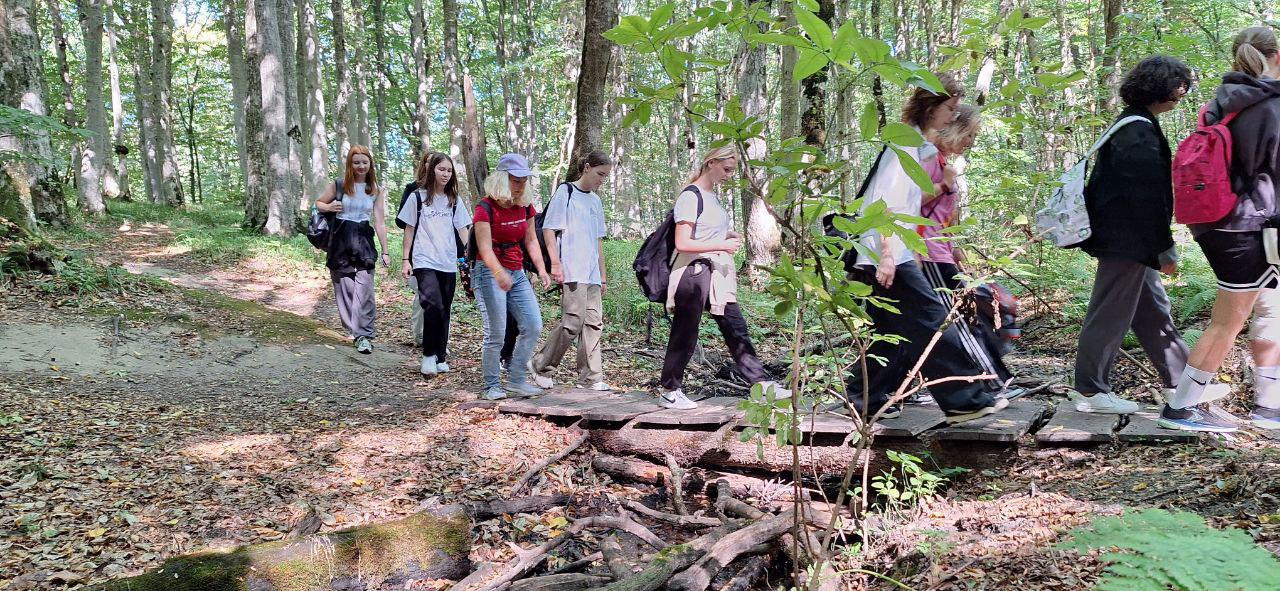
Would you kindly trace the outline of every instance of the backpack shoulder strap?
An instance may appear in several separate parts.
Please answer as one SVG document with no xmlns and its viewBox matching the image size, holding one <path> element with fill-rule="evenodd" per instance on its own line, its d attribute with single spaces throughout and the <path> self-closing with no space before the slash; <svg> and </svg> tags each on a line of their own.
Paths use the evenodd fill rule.
<svg viewBox="0 0 1280 591">
<path fill-rule="evenodd" d="M 877 172 L 881 162 L 888 149 L 887 144 L 882 146 L 866 176 L 864 177 L 863 181 L 854 198 L 858 199 L 864 196 L 870 185 L 871 181 Z"/>
<path fill-rule="evenodd" d="M 1115 133 L 1123 127 L 1131 123 L 1139 121 L 1143 121 L 1150 122 L 1147 118 L 1136 115 L 1132 115 L 1119 120 L 1114 124 L 1104 133 L 1084 156 L 1081 160 L 1086 160 L 1093 156 Z"/>
<path fill-rule="evenodd" d="M 343 185 L 341 180 L 335 180 L 335 200 L 341 201 L 344 195 L 344 190 Z"/>
</svg>

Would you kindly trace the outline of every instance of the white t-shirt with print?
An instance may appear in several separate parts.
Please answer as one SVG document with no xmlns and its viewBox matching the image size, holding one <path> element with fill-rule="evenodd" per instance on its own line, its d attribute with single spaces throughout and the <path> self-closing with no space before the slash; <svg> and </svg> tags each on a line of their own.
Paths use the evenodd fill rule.
<svg viewBox="0 0 1280 591">
<path fill-rule="evenodd" d="M 559 240 L 559 251 L 565 283 L 602 284 L 600 264 L 599 240 L 606 235 L 605 221 L 601 199 L 596 193 L 583 191 L 574 184 L 571 198 L 569 187 L 568 183 L 560 185 L 553 195 L 544 217 L 543 230 L 562 230 Z"/>
<path fill-rule="evenodd" d="M 409 196 L 397 218 L 408 226 L 415 226 L 414 240 L 410 257 L 413 269 L 431 269 L 443 272 L 457 272 L 456 230 L 465 228 L 472 224 L 471 209 L 462 197 L 457 198 L 456 207 L 450 207 L 447 196 L 441 194 L 426 199 L 425 191 L 419 190 Z M 418 211 L 419 198 L 424 205 L 421 217 Z"/>
<path fill-rule="evenodd" d="M 703 191 L 703 211 L 700 217 L 698 213 L 698 195 L 691 190 L 687 189 L 678 196 L 674 206 L 674 219 L 676 223 L 686 222 L 695 223 L 691 237 L 694 242 L 709 244 L 722 242 L 728 239 L 728 234 L 731 229 L 731 221 L 727 212 L 718 200 L 717 193 L 710 191 Z"/>
</svg>

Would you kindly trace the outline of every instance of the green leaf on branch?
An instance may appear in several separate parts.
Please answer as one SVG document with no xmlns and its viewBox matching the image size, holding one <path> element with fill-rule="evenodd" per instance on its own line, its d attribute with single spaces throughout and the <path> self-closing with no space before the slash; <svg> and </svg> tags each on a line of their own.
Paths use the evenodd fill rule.
<svg viewBox="0 0 1280 591">
<path fill-rule="evenodd" d="M 864 107 L 859 120 L 859 126 L 860 136 L 863 141 L 871 141 L 875 136 L 878 130 L 879 122 L 879 114 L 877 106 L 874 102 L 868 102 Z"/>
<path fill-rule="evenodd" d="M 819 71 L 826 66 L 829 62 L 828 56 L 824 53 L 816 50 L 805 48 L 798 49 L 798 56 L 795 67 L 793 79 L 798 82 Z"/>
<path fill-rule="evenodd" d="M 679 80 L 683 80 L 686 69 L 686 53 L 670 45 L 662 46 L 660 53 L 660 58 L 664 68 L 673 79 Z"/>
<path fill-rule="evenodd" d="M 745 36 L 747 41 L 755 43 L 766 43 L 789 46 L 800 48 L 805 47 L 811 47 L 810 43 L 802 37 L 784 33 L 752 33 Z"/>
<path fill-rule="evenodd" d="M 853 21 L 846 21 L 839 28 L 835 37 L 833 46 L 835 61 L 846 64 L 852 59 L 855 50 L 854 41 L 859 38 L 859 33 L 854 25 Z"/>
<path fill-rule="evenodd" d="M 676 7 L 676 3 L 667 3 L 655 9 L 648 20 L 650 31 L 655 24 L 659 26 L 667 23 L 675 13 Z"/>
<path fill-rule="evenodd" d="M 829 25 L 815 14 L 797 5 L 794 11 L 797 21 L 808 37 L 819 47 L 824 50 L 831 49 L 833 42 L 833 35 Z"/>
<path fill-rule="evenodd" d="M 913 157 L 900 147 L 890 144 L 889 148 L 893 150 L 897 155 L 901 166 L 911 179 L 924 191 L 933 191 L 933 184 L 929 175 Z"/>
<path fill-rule="evenodd" d="M 924 140 L 922 135 L 913 127 L 904 123 L 898 122 L 892 122 L 885 125 L 881 133 L 881 138 L 885 141 L 898 146 L 915 147 L 923 146 Z"/>
</svg>

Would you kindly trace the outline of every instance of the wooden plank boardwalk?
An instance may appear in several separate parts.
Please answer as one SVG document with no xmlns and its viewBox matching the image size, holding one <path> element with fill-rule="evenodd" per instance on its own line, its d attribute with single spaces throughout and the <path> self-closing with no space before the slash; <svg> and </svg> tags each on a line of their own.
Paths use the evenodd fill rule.
<svg viewBox="0 0 1280 591">
<path fill-rule="evenodd" d="M 975 441 L 1002 444 L 1014 444 L 1030 435 L 1039 446 L 1078 445 L 1109 443 L 1185 443 L 1199 441 L 1199 434 L 1166 429 L 1157 425 L 1158 408 L 1148 407 L 1129 417 L 1078 412 L 1072 403 L 1044 397 L 1014 399 L 1005 410 L 984 418 L 954 426 L 946 426 L 943 412 L 934 404 L 904 406 L 900 417 L 878 421 L 875 436 L 892 440 Z M 554 389 L 533 397 L 513 397 L 497 401 L 474 400 L 462 403 L 462 408 L 496 408 L 498 412 L 588 421 L 593 429 L 618 429 L 628 425 L 655 429 L 696 430 L 718 429 L 727 425 L 742 428 L 744 411 L 738 408 L 741 397 L 716 397 L 700 400 L 698 408 L 686 412 L 660 408 L 654 395 L 641 391 L 605 393 L 578 389 Z M 814 435 L 847 435 L 857 430 L 857 425 L 843 408 L 806 413 L 800 426 L 802 433 Z M 840 437 L 815 439 L 826 445 L 842 445 Z"/>
</svg>

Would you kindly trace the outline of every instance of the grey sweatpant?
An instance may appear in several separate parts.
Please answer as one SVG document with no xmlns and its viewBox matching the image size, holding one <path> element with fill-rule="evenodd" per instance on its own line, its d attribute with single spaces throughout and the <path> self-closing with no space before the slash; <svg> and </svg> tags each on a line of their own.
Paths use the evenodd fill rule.
<svg viewBox="0 0 1280 591">
<path fill-rule="evenodd" d="M 374 291 L 373 270 L 362 270 L 351 273 L 340 273 L 331 269 L 331 278 L 334 288 L 339 315 L 344 326 L 351 334 L 353 338 L 363 337 L 374 338 L 376 313 Z"/>
<path fill-rule="evenodd" d="M 1126 333 L 1131 329 L 1154 366 L 1164 387 L 1173 387 L 1187 364 L 1188 350 L 1172 320 L 1170 301 L 1160 281 L 1159 272 L 1135 261 L 1117 258 L 1100 258 L 1088 310 L 1079 338 L 1075 370 L 1075 389 L 1084 394 L 1111 392 L 1110 375 Z"/>
</svg>

